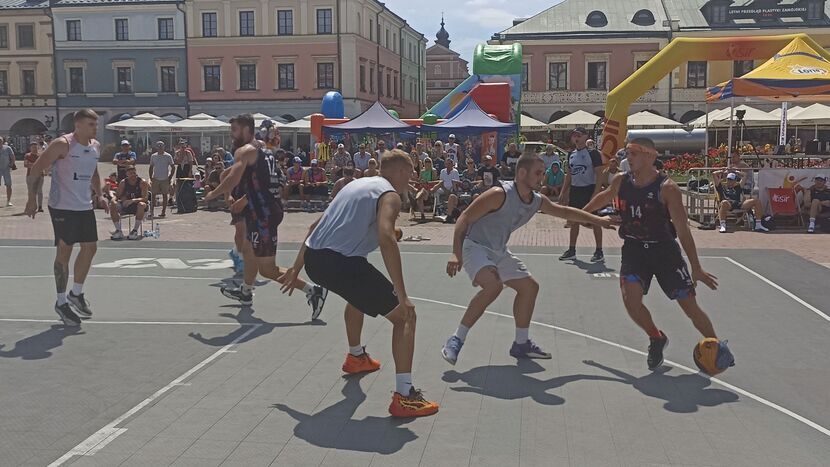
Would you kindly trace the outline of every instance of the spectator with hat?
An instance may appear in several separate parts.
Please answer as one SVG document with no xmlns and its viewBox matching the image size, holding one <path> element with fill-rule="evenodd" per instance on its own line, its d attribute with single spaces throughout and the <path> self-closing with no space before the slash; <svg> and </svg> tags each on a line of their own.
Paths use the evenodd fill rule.
<svg viewBox="0 0 830 467">
<path fill-rule="evenodd" d="M 822 174 L 814 177 L 814 185 L 804 192 L 804 204 L 809 210 L 809 223 L 807 233 L 815 233 L 816 221 L 817 217 L 821 214 L 826 214 L 830 213 L 830 189 L 827 188 L 827 176 Z M 828 223 L 828 220 L 823 221 Z"/>
<path fill-rule="evenodd" d="M 328 197 L 328 182 L 324 168 L 319 168 L 317 158 L 311 161 L 311 167 L 304 172 L 303 189 L 301 193 L 303 201 L 303 209 L 310 212 L 311 208 L 310 201 L 310 196 L 315 196 Z"/>
<path fill-rule="evenodd" d="M 743 194 L 738 171 L 733 169 L 721 170 L 713 172 L 713 176 L 716 190 L 718 194 L 720 202 L 718 211 L 719 229 L 719 233 L 727 233 L 726 221 L 730 211 L 740 211 L 746 213 L 749 219 L 750 224 L 755 223 L 755 231 L 767 232 L 768 230 L 759 219 L 764 219 L 764 211 L 762 203 L 758 199 L 754 199 Z"/>
<path fill-rule="evenodd" d="M 293 195 L 299 195 L 303 200 L 303 189 L 304 175 L 305 171 L 302 166 L 302 159 L 296 155 L 293 159 L 293 165 L 287 169 L 287 181 L 284 187 L 283 199 L 288 200 Z"/>
<path fill-rule="evenodd" d="M 453 160 L 455 166 L 458 166 L 459 154 L 459 146 L 456 142 L 456 137 L 453 133 L 448 136 L 448 142 L 444 146 L 444 150 L 446 155 L 446 159 L 450 159 Z"/>
<path fill-rule="evenodd" d="M 129 167 L 134 167 L 136 164 L 137 156 L 135 152 L 131 150 L 131 143 L 125 139 L 121 141 L 121 151 L 115 154 L 113 159 L 113 163 L 117 168 L 117 177 L 119 182 L 125 178 L 126 174 L 126 169 Z"/>
<path fill-rule="evenodd" d="M 335 181 L 342 177 L 343 170 L 346 166 L 346 164 L 352 160 L 350 155 L 345 149 L 345 145 L 342 143 L 338 144 L 336 152 L 332 156 L 332 161 L 333 165 L 332 172 L 332 177 Z"/>
<path fill-rule="evenodd" d="M 480 182 L 480 188 L 482 192 L 494 186 L 499 185 L 499 179 L 501 174 L 500 170 L 496 167 L 496 162 L 493 155 L 485 155 L 481 166 L 478 170 L 478 179 Z"/>
<path fill-rule="evenodd" d="M 569 155 L 568 164 L 568 171 L 565 176 L 560 198 L 560 204 L 581 209 L 585 206 L 601 191 L 602 183 L 601 179 L 603 167 L 601 154 L 595 149 L 590 149 L 587 145 L 589 133 L 584 127 L 577 127 L 569 134 L 575 150 Z M 570 260 L 576 258 L 576 244 L 580 228 L 579 224 L 571 224 L 569 248 L 560 256 L 559 260 Z M 593 228 L 596 245 L 595 252 L 591 258 L 592 262 L 604 261 L 604 254 L 602 248 L 602 228 L 594 224 Z"/>
</svg>

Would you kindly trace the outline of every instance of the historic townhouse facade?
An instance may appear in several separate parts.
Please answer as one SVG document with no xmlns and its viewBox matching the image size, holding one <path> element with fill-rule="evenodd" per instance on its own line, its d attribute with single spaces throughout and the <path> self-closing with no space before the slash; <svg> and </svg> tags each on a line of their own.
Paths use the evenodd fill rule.
<svg viewBox="0 0 830 467">
<path fill-rule="evenodd" d="M 376 100 L 408 117 L 414 117 L 424 110 L 425 84 L 425 38 L 377 0 L 194 0 L 186 3 L 187 12 L 189 91 L 192 112 L 231 115 L 242 112 L 259 112 L 292 120 L 320 111 L 321 98 L 327 91 L 338 90 L 343 95 L 347 116 L 355 116 Z"/>
<path fill-rule="evenodd" d="M 91 107 L 102 116 L 100 128 L 101 136 L 105 143 L 113 143 L 119 134 L 102 129 L 108 123 L 144 112 L 151 112 L 160 116 L 173 115 L 180 117 L 187 117 L 187 64 L 185 46 L 184 1 L 158 0 L 123 1 L 115 0 L 103 0 L 92 3 L 86 0 L 61 0 L 52 4 L 52 11 L 55 27 L 55 54 L 58 109 L 60 128 L 66 131 L 72 128 L 71 114 L 80 108 Z"/>
</svg>

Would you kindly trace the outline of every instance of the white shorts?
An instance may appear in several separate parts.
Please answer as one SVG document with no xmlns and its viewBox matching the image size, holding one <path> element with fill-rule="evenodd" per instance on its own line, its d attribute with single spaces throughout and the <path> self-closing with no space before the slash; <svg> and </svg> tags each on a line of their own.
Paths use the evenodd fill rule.
<svg viewBox="0 0 830 467">
<path fill-rule="evenodd" d="M 500 251 L 495 251 L 466 238 L 463 244 L 462 254 L 463 266 L 472 281 L 474 286 L 477 286 L 475 279 L 476 275 L 484 268 L 491 267 L 495 268 L 502 282 L 530 277 L 531 275 L 526 266 L 522 261 L 508 250 Z"/>
</svg>

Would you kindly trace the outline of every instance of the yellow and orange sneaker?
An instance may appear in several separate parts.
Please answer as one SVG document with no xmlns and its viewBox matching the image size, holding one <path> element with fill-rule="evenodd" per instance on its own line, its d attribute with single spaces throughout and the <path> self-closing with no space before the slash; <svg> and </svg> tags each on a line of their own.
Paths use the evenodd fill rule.
<svg viewBox="0 0 830 467">
<path fill-rule="evenodd" d="M 427 416 L 437 413 L 439 409 L 439 405 L 435 402 L 427 401 L 423 396 L 421 391 L 412 387 L 408 396 L 404 396 L 397 392 L 393 393 L 392 401 L 389 407 L 389 413 L 394 417 L 400 417 L 405 418 Z"/>
<path fill-rule="evenodd" d="M 364 348 L 364 352 L 359 356 L 355 356 L 349 353 L 342 367 L 343 373 L 352 374 L 377 371 L 381 367 L 381 363 L 377 360 L 373 359 L 366 353 Z"/>
</svg>

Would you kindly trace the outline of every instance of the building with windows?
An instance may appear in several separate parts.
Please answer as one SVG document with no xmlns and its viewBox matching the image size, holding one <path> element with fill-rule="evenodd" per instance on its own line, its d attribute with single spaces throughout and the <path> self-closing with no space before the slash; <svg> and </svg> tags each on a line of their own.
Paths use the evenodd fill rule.
<svg viewBox="0 0 830 467">
<path fill-rule="evenodd" d="M 72 113 L 80 108 L 91 107 L 102 116 L 99 129 L 103 143 L 114 143 L 118 134 L 103 129 L 107 123 L 144 112 L 150 112 L 162 116 L 173 115 L 186 118 L 186 67 L 184 7 L 184 0 L 104 0 L 93 2 L 86 0 L 61 0 L 52 2 L 57 91 L 57 111 L 61 129 L 68 132 L 72 127 Z"/>
<path fill-rule="evenodd" d="M 21 144 L 25 147 L 25 138 L 33 135 L 44 134 L 54 130 L 57 126 L 55 110 L 55 91 L 53 79 L 53 58 L 52 21 L 48 13 L 49 1 L 15 0 L 0 0 L 0 135 L 12 137 L 12 141 L 20 150 Z"/>
<path fill-rule="evenodd" d="M 378 99 L 386 106 L 397 110 L 402 117 L 416 117 L 425 107 L 425 37 L 377 0 L 297 0 L 279 2 L 195 0 L 186 2 L 188 41 L 188 81 L 191 112 L 231 115 L 246 112 L 259 112 L 292 120 L 320 111 L 321 100 L 326 91 L 337 90 L 343 95 L 347 116 L 356 116 Z"/>
<path fill-rule="evenodd" d="M 439 30 L 436 35 L 435 43 L 426 50 L 426 83 L 427 87 L 426 98 L 428 108 L 434 105 L 469 77 L 468 62 L 461 58 L 459 54 L 451 49 L 449 35 L 445 28 L 444 20 L 442 16 Z"/>
<path fill-rule="evenodd" d="M 788 34 L 806 32 L 824 46 L 830 46 L 830 7 L 825 0 L 755 0 L 751 2 L 735 2 L 727 0 L 629 0 L 622 2 L 611 0 L 566 0 L 528 19 L 516 19 L 512 26 L 492 36 L 490 44 L 522 43 L 525 69 L 525 91 L 522 98 L 522 111 L 547 123 L 579 109 L 603 115 L 606 94 L 652 57 L 674 37 L 708 37 Z M 736 61 L 686 62 L 631 105 L 631 113 L 648 110 L 685 123 L 705 113 L 705 88 L 744 74 L 762 61 Z M 769 110 L 778 105 L 755 101 L 753 106 Z M 724 102 L 710 107 L 727 106 Z"/>
</svg>

